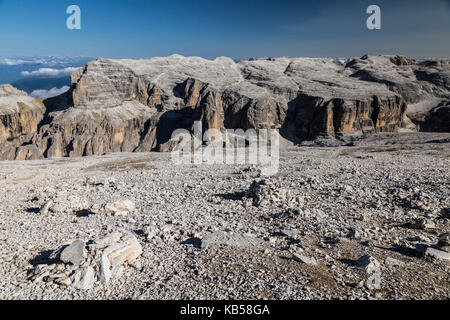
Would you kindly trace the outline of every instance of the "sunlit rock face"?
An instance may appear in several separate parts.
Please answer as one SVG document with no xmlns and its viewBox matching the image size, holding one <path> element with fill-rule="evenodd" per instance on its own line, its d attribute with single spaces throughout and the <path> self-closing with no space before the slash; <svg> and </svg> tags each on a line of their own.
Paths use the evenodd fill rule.
<svg viewBox="0 0 450 320">
<path fill-rule="evenodd" d="M 193 130 L 194 121 L 200 121 L 204 129 L 254 129 L 267 128 L 278 129 L 285 138 L 295 143 L 321 136 L 331 137 L 372 132 L 396 132 L 405 122 L 407 113 L 418 129 L 432 131 L 436 115 L 447 112 L 448 108 L 430 111 L 450 99 L 449 84 L 450 64 L 442 60 L 417 62 L 400 56 L 365 56 L 359 59 L 343 60 L 313 58 L 282 58 L 235 62 L 229 58 L 221 57 L 214 60 L 175 55 L 167 57 L 144 60 L 118 60 L 96 59 L 71 74 L 71 89 L 60 96 L 43 100 L 34 99 L 8 85 L 0 86 L 0 159 L 34 159 L 48 157 L 83 156 L 115 152 L 167 151 L 166 147 L 173 131 L 180 128 Z M 449 130 L 448 125 L 439 121 L 439 130 Z"/>
<path fill-rule="evenodd" d="M 26 149 L 21 147 L 22 144 L 27 144 L 38 129 L 39 124 L 42 120 L 45 108 L 41 100 L 28 97 L 26 93 L 15 88 L 9 85 L 0 85 L 0 159 L 22 159 L 39 157 L 39 153 L 35 148 L 31 147 Z"/>
</svg>

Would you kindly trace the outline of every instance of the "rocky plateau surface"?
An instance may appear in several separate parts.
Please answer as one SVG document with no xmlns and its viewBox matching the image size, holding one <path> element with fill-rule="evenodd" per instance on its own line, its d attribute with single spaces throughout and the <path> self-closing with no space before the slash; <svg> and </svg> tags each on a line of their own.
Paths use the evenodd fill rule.
<svg viewBox="0 0 450 320">
<path fill-rule="evenodd" d="M 307 145 L 285 147 L 280 151 L 280 172 L 270 177 L 263 177 L 259 166 L 237 165 L 172 165 L 169 154 L 157 152 L 127 153 L 110 153 L 99 156 L 0 162 L 0 299 L 450 299 L 450 133 L 376 133 L 345 146 Z"/>
</svg>

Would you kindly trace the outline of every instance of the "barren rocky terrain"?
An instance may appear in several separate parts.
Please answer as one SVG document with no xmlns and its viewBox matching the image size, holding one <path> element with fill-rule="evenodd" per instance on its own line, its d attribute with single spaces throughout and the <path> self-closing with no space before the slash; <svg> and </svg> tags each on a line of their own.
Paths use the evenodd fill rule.
<svg viewBox="0 0 450 320">
<path fill-rule="evenodd" d="M 331 147 L 326 141 L 282 148 L 279 174 L 262 178 L 258 167 L 242 165 L 173 165 L 167 153 L 108 153 L 96 156 L 0 162 L 0 299 L 389 299 L 450 299 L 449 257 L 450 179 L 450 133 L 413 133 L 382 133 Z"/>
</svg>

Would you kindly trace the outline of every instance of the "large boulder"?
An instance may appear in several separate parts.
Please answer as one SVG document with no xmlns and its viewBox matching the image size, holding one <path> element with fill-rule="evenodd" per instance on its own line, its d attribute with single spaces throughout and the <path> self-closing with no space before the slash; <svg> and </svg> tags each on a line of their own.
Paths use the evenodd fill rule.
<svg viewBox="0 0 450 320">
<path fill-rule="evenodd" d="M 431 109 L 428 113 L 425 114 L 422 121 L 416 121 L 420 127 L 421 131 L 430 132 L 450 132 L 450 100 L 440 104 L 436 107 Z"/>
<path fill-rule="evenodd" d="M 76 240 L 59 248 L 50 254 L 51 264 L 39 264 L 32 270 L 30 280 L 37 282 L 43 281 L 51 283 L 53 282 L 65 287 L 71 287 L 80 290 L 88 290 L 93 288 L 97 284 L 102 283 L 106 284 L 121 277 L 127 264 L 133 263 L 142 253 L 142 248 L 137 238 L 131 232 L 113 232 L 109 234 L 87 242 Z"/>
</svg>

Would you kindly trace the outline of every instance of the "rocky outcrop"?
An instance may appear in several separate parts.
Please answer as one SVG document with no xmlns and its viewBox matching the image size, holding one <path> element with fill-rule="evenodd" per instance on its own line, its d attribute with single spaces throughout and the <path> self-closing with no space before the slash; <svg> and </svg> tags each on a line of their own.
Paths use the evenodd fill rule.
<svg viewBox="0 0 450 320">
<path fill-rule="evenodd" d="M 370 132 L 397 131 L 405 122 L 408 105 L 429 104 L 434 107 L 449 97 L 449 64 L 445 61 L 418 62 L 397 56 L 368 56 L 348 61 L 328 59 L 290 58 L 265 59 L 236 62 L 223 57 L 212 60 L 174 55 L 169 57 L 144 60 L 118 60 L 98 59 L 89 63 L 72 74 L 70 91 L 60 96 L 42 101 L 32 99 L 10 86 L 0 98 L 2 125 L 0 132 L 1 159 L 33 159 L 45 157 L 81 156 L 124 151 L 168 151 L 173 130 L 182 128 L 193 131 L 194 121 L 200 121 L 204 129 L 253 129 L 268 128 L 279 129 L 284 137 L 294 142 L 314 139 L 319 136 L 338 136 Z"/>
<path fill-rule="evenodd" d="M 32 136 L 37 130 L 43 116 L 45 108 L 41 101 L 27 96 L 25 92 L 16 89 L 9 85 L 0 85 L 0 159 L 16 159 L 21 160 L 38 157 L 38 152 L 34 146 L 27 146 Z"/>
<path fill-rule="evenodd" d="M 419 130 L 423 131 L 450 132 L 450 123 L 434 123 L 433 118 L 439 122 L 431 110 L 450 99 L 450 60 L 417 61 L 398 56 L 365 56 L 360 59 L 355 59 L 346 64 L 350 76 L 361 80 L 384 84 L 388 89 L 401 95 L 408 105 L 408 117 L 417 125 Z M 445 109 L 440 108 L 439 114 L 445 113 Z"/>
<path fill-rule="evenodd" d="M 135 261 L 142 253 L 142 246 L 134 235 L 128 232 L 116 232 L 85 242 L 79 239 L 64 245 L 52 252 L 49 257 L 49 264 L 39 264 L 32 270 L 30 279 L 35 283 L 43 282 L 56 284 L 68 288 L 80 290 L 86 290 L 93 289 L 95 285 L 104 284 L 116 280 L 122 276 L 125 269 L 126 264 L 140 265 Z"/>
<path fill-rule="evenodd" d="M 430 110 L 424 117 L 422 121 L 417 121 L 420 127 L 421 131 L 430 132 L 450 132 L 450 101 L 447 101 L 440 104 L 436 107 Z"/>
</svg>

